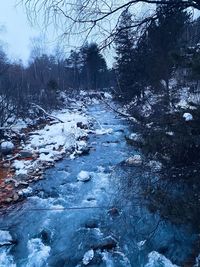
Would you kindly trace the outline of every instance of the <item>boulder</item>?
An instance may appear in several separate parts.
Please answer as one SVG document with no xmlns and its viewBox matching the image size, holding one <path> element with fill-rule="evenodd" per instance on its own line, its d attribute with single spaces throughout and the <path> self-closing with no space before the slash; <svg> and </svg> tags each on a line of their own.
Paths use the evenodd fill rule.
<svg viewBox="0 0 200 267">
<path fill-rule="evenodd" d="M 86 171 L 82 171 L 78 174 L 77 179 L 79 181 L 86 182 L 90 180 L 91 178 L 91 174 L 88 172 Z"/>
<path fill-rule="evenodd" d="M 132 156 L 127 159 L 126 162 L 128 165 L 137 166 L 138 166 L 142 165 L 143 161 L 141 155 L 137 154 L 137 155 Z"/>
<path fill-rule="evenodd" d="M 5 155 L 10 154 L 12 153 L 15 147 L 13 143 L 10 141 L 5 141 L 1 143 L 0 148 L 0 152 Z"/>
</svg>

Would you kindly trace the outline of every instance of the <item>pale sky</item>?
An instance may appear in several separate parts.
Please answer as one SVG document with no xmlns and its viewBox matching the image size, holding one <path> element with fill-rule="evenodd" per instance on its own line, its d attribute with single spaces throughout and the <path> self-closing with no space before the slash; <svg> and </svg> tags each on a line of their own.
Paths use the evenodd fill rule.
<svg viewBox="0 0 200 267">
<path fill-rule="evenodd" d="M 21 0 L 0 0 L 0 41 L 6 44 L 5 45 L 6 51 L 10 59 L 22 59 L 25 64 L 28 59 L 30 54 L 31 44 L 31 38 L 37 37 L 41 35 L 42 29 L 37 26 L 32 27 L 27 18 L 26 13 L 22 5 L 15 5 Z M 45 46 L 49 48 L 55 46 L 56 32 L 51 28 L 47 34 L 48 38 Z"/>
<path fill-rule="evenodd" d="M 3 28 L 0 32 L 0 40 L 6 43 L 6 49 L 10 58 L 17 59 L 21 58 L 24 62 L 28 59 L 30 51 L 30 38 L 39 35 L 39 29 L 32 28 L 28 22 L 25 12 L 21 6 L 16 6 L 16 0 L 1 0 L 0 7 L 0 22 L 1 28 Z"/>
</svg>

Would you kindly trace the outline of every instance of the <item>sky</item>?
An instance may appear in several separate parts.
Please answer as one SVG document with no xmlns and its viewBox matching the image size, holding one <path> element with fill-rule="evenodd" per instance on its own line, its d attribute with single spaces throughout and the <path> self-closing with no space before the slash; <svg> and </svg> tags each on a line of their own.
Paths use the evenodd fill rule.
<svg viewBox="0 0 200 267">
<path fill-rule="evenodd" d="M 25 10 L 21 5 L 19 5 L 20 0 L 1 0 L 0 7 L 0 41 L 3 42 L 7 54 L 8 54 L 9 58 L 13 60 L 17 60 L 21 59 L 26 64 L 30 55 L 31 46 L 34 38 L 40 37 L 43 29 L 38 25 L 34 25 L 34 28 L 28 20 Z M 50 29 L 47 34 L 46 39 L 46 47 L 50 48 L 50 51 L 54 45 L 55 47 L 56 39 L 56 32 L 52 29 Z"/>
<path fill-rule="evenodd" d="M 38 36 L 40 32 L 39 28 L 33 28 L 28 21 L 25 11 L 21 6 L 16 6 L 16 0 L 1 0 L 0 9 L 0 39 L 3 43 L 7 52 L 9 57 L 16 60 L 21 59 L 25 62 L 27 61 L 30 53 L 31 41 L 29 39 Z"/>
</svg>

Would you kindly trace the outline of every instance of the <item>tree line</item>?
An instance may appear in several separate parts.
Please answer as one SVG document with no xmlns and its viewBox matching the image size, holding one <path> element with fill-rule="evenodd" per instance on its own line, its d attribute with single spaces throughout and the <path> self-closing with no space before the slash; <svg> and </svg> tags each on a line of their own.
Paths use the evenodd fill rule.
<svg viewBox="0 0 200 267">
<path fill-rule="evenodd" d="M 95 42 L 90 44 L 86 44 L 77 51 L 71 51 L 69 56 L 65 58 L 65 52 L 62 56 L 33 53 L 28 65 L 29 66 L 25 66 L 20 62 L 11 63 L 2 48 L 0 51 L 0 121 L 1 127 L 11 120 L 19 117 L 22 118 L 33 117 L 34 113 L 30 106 L 31 103 L 37 103 L 49 111 L 58 107 L 62 104 L 62 98 L 60 92 L 64 92 L 71 95 L 71 94 L 76 93 L 80 90 L 100 90 L 109 86 L 111 74 L 107 67 L 106 62 Z"/>
</svg>

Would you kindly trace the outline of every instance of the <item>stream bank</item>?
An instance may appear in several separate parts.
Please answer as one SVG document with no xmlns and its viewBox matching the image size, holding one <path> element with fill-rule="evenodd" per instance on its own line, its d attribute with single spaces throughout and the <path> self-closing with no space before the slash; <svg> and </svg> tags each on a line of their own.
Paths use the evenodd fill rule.
<svg viewBox="0 0 200 267">
<path fill-rule="evenodd" d="M 90 153 L 73 159 L 66 158 L 56 164 L 45 172 L 44 179 L 31 185 L 31 189 L 27 194 L 27 200 L 22 203 L 17 203 L 1 214 L 0 221 L 0 230 L 5 234 L 7 230 L 15 243 L 0 247 L 0 267 L 43 267 L 47 266 L 58 267 L 98 266 L 103 267 L 126 267 L 130 266 L 135 267 L 169 267 L 182 266 L 192 252 L 192 246 L 197 238 L 190 225 L 174 224 L 160 217 L 159 213 L 150 212 L 143 194 L 143 187 L 149 180 L 156 179 L 154 174 L 149 175 L 149 170 L 140 166 L 130 166 L 123 163 L 130 155 L 139 154 L 127 143 L 124 137 L 130 134 L 130 127 L 126 120 L 117 115 L 103 104 L 99 103 L 88 107 L 85 114 L 95 120 L 94 127 L 98 130 L 89 136 Z M 88 172 L 91 178 L 88 182 L 76 181 L 81 171 Z M 106 131 L 102 132 L 99 126 L 100 124 Z"/>
</svg>

